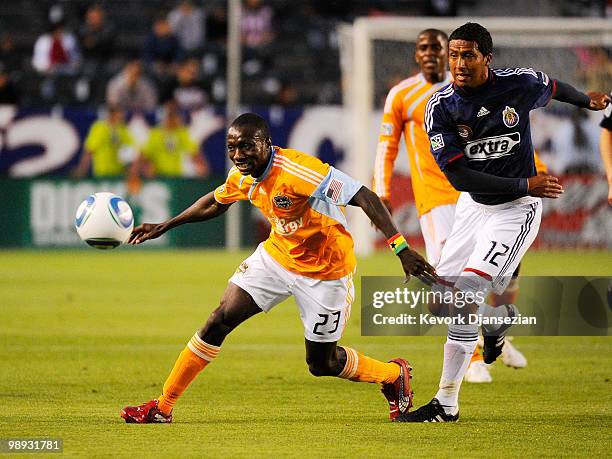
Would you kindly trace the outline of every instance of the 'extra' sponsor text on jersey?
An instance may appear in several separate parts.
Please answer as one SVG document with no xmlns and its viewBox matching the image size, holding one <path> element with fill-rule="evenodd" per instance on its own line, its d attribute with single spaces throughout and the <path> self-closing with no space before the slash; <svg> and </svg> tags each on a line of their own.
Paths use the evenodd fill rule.
<svg viewBox="0 0 612 459">
<path fill-rule="evenodd" d="M 547 105 L 554 93 L 555 83 L 545 74 L 529 68 L 510 68 L 506 69 L 490 69 L 486 83 L 477 88 L 461 88 L 452 83 L 441 89 L 432 96 L 426 106 L 425 126 L 431 143 L 431 151 L 442 172 L 451 163 L 465 157 L 469 168 L 499 177 L 521 179 L 536 176 L 536 170 L 529 118 L 529 111 Z M 523 190 L 515 193 L 469 193 L 478 204 L 494 205 L 512 201 L 523 196 Z"/>
<path fill-rule="evenodd" d="M 466 158 L 470 161 L 485 161 L 489 159 L 499 158 L 511 154 L 518 149 L 514 149 L 520 142 L 521 137 L 519 132 L 514 132 L 504 135 L 494 136 L 476 140 L 467 143 L 465 149 Z"/>
</svg>

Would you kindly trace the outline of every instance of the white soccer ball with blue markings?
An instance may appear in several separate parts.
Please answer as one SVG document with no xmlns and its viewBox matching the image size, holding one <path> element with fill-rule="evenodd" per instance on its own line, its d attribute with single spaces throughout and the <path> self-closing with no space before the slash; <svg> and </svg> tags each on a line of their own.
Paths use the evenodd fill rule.
<svg viewBox="0 0 612 459">
<path fill-rule="evenodd" d="M 132 231 L 134 220 L 131 208 L 124 199 L 110 192 L 99 192 L 87 197 L 79 206 L 76 213 L 75 224 L 77 232 L 81 239 L 91 246 L 98 249 L 114 249 L 123 243 L 127 242 Z"/>
</svg>

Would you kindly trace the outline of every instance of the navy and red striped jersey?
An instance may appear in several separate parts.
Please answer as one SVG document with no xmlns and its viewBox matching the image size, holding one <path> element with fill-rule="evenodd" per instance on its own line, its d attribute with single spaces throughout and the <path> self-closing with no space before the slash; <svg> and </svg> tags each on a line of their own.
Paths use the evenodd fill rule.
<svg viewBox="0 0 612 459">
<path fill-rule="evenodd" d="M 553 95 L 555 83 L 544 73 L 529 68 L 489 69 L 489 76 L 485 84 L 475 89 L 463 89 L 451 83 L 433 95 L 426 106 L 425 125 L 430 141 L 431 151 L 443 172 L 449 163 L 463 156 L 467 159 L 469 168 L 501 177 L 514 178 L 528 178 L 536 175 L 533 146 L 530 131 L 529 111 L 548 104 Z M 475 202 L 492 205 L 511 201 L 521 196 L 481 194 L 470 193 Z"/>
</svg>

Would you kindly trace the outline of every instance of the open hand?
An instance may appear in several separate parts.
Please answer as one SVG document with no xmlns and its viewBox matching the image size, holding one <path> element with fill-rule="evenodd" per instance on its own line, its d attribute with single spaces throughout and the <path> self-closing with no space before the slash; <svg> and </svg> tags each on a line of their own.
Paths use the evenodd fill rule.
<svg viewBox="0 0 612 459">
<path fill-rule="evenodd" d="M 164 234 L 167 230 L 165 224 L 156 224 L 144 223 L 133 229 L 128 242 L 129 243 L 134 245 L 139 244 L 148 240 L 157 238 Z"/>
<path fill-rule="evenodd" d="M 558 198 L 564 191 L 562 186 L 556 177 L 548 175 L 537 175 L 528 179 L 528 195 L 530 196 L 548 198 Z"/>
<path fill-rule="evenodd" d="M 611 98 L 609 94 L 601 92 L 588 92 L 587 94 L 590 99 L 589 109 L 595 111 L 602 110 L 606 108 L 611 101 Z"/>
<path fill-rule="evenodd" d="M 401 261 L 406 277 L 406 283 L 409 279 L 412 274 L 423 282 L 430 285 L 436 282 L 438 278 L 434 268 L 417 252 L 409 248 L 401 251 L 398 255 Z"/>
</svg>

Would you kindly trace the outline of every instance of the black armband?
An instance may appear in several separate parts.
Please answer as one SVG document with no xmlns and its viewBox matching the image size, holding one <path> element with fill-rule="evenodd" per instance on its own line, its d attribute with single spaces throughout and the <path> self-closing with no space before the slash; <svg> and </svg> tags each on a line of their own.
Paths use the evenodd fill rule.
<svg viewBox="0 0 612 459">
<path fill-rule="evenodd" d="M 569 103 L 578 107 L 586 108 L 590 108 L 590 98 L 585 94 L 579 91 L 569 84 L 555 79 L 555 90 L 553 95 L 553 99 L 563 102 Z"/>
<path fill-rule="evenodd" d="M 474 170 L 469 167 L 465 158 L 459 158 L 448 165 L 443 171 L 455 189 L 467 192 L 481 194 L 519 194 L 526 196 L 528 192 L 528 178 L 513 178 L 501 177 L 486 173 Z"/>
</svg>

